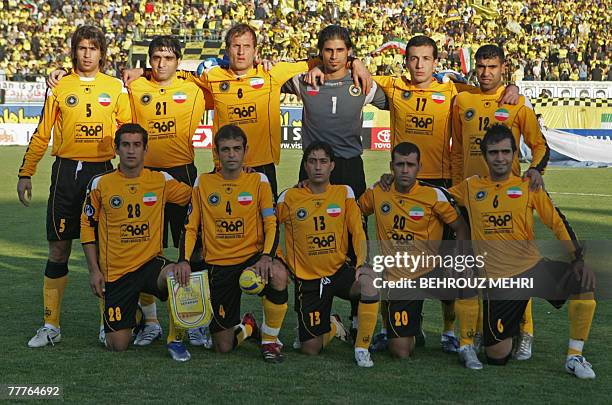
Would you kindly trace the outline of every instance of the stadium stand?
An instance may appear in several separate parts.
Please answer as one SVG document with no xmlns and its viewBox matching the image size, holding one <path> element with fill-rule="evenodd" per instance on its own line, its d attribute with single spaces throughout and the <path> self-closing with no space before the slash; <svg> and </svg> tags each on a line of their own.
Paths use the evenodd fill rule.
<svg viewBox="0 0 612 405">
<path fill-rule="evenodd" d="M 234 22 L 248 22 L 258 28 L 261 57 L 301 59 L 315 52 L 316 33 L 331 22 L 350 27 L 356 40 L 355 53 L 365 60 L 372 72 L 390 74 L 402 72 L 402 54 L 396 51 L 372 54 L 381 44 L 397 38 L 406 40 L 414 34 L 422 33 L 432 36 L 441 45 L 440 68 L 461 70 L 460 54 L 462 49 L 474 50 L 483 43 L 492 42 L 502 44 L 508 55 L 510 66 L 508 80 L 612 80 L 612 35 L 609 29 L 609 2 L 605 0 L 525 0 L 521 1 L 477 0 L 403 0 L 318 1 L 308 0 L 254 0 L 237 2 L 225 0 L 168 1 L 107 0 L 64 2 L 57 0 L 3 0 L 0 4 L 0 80 L 27 81 L 39 80 L 57 66 L 69 66 L 69 36 L 75 26 L 90 23 L 102 26 L 110 42 L 107 73 L 116 74 L 127 65 L 133 45 L 139 46 L 156 34 L 177 34 L 193 55 L 212 55 L 220 53 L 223 34 Z"/>
</svg>

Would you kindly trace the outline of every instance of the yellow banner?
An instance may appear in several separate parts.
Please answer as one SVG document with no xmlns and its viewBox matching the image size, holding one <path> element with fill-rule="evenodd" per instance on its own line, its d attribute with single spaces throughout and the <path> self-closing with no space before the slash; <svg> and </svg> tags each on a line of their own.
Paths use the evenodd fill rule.
<svg viewBox="0 0 612 405">
<path fill-rule="evenodd" d="M 612 129 L 612 100 L 600 98 L 537 98 L 531 100 L 537 114 L 542 114 L 545 124 L 549 128 L 576 129 Z"/>
</svg>

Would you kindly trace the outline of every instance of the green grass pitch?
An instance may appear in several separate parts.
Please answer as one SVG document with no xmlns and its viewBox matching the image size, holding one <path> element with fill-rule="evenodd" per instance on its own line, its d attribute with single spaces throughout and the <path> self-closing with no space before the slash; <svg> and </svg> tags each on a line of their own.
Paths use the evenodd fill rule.
<svg viewBox="0 0 612 405">
<path fill-rule="evenodd" d="M 287 317 L 280 336 L 285 345 L 286 362 L 279 365 L 264 364 L 254 343 L 247 342 L 230 355 L 221 355 L 199 348 L 190 348 L 192 361 L 180 365 L 170 359 L 162 342 L 143 348 L 133 348 L 122 354 L 106 352 L 97 341 L 99 316 L 97 302 L 90 293 L 86 264 L 79 244 L 74 242 L 68 285 L 63 303 L 62 320 L 62 342 L 53 347 L 30 349 L 25 345 L 42 322 L 42 281 L 47 252 L 45 237 L 45 218 L 51 160 L 48 155 L 43 159 L 33 180 L 33 202 L 29 208 L 22 207 L 16 196 L 17 169 L 24 153 L 25 147 L 1 147 L 0 152 L 1 186 L 0 267 L 2 290 L 0 297 L 0 384 L 39 384 L 63 386 L 63 399 L 70 402 L 124 403 L 128 401 L 167 402 L 175 398 L 210 403 L 286 403 L 452 403 L 533 402 L 562 403 L 567 402 L 610 403 L 612 363 L 608 338 L 612 335 L 612 306 L 608 301 L 599 303 L 585 354 L 599 376 L 593 381 L 578 381 L 563 370 L 568 330 L 566 308 L 556 311 L 546 302 L 536 301 L 534 307 L 535 332 L 534 357 L 528 362 L 511 361 L 507 367 L 485 366 L 484 370 L 475 372 L 462 367 L 455 356 L 442 353 L 439 347 L 441 312 L 439 302 L 427 301 L 424 310 L 424 328 L 428 337 L 426 347 L 418 349 L 413 359 L 406 361 L 393 361 L 385 354 L 374 354 L 375 368 L 361 370 L 353 363 L 353 349 L 334 341 L 319 357 L 307 357 L 291 349 L 296 322 L 291 291 Z M 612 232 L 612 169 L 566 169 L 550 167 L 545 176 L 547 188 L 578 234 L 585 239 L 609 240 Z M 295 184 L 300 151 L 284 150 L 278 172 L 280 190 Z M 368 182 L 372 183 L 388 166 L 388 153 L 366 151 L 364 158 Z M 211 168 L 210 151 L 198 151 L 196 162 L 201 172 Z M 245 297 L 241 310 L 253 310 L 261 321 L 261 306 L 257 299 Z M 162 326 L 167 329 L 166 305 L 157 304 Z M 337 302 L 334 307 L 345 319 L 349 311 L 347 303 Z M 167 250 L 167 257 L 176 258 L 176 250 Z M 602 194 L 597 196 L 562 193 Z"/>
</svg>

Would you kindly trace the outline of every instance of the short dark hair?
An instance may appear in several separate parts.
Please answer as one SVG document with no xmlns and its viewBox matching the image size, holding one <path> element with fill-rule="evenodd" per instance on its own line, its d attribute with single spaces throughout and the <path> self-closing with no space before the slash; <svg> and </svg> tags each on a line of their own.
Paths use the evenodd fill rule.
<svg viewBox="0 0 612 405">
<path fill-rule="evenodd" d="M 217 132 L 214 138 L 215 149 L 218 150 L 219 148 L 219 143 L 222 141 L 232 139 L 240 139 L 242 142 L 244 148 L 246 149 L 247 143 L 247 139 L 246 135 L 243 130 L 239 127 L 235 125 L 231 124 L 227 124 L 220 128 Z"/>
<path fill-rule="evenodd" d="M 501 60 L 499 61 L 503 63 L 505 62 L 505 55 L 503 50 L 500 46 L 492 44 L 488 44 L 480 47 L 477 51 L 475 55 L 475 59 L 476 61 L 484 59 L 493 59 L 497 57 Z"/>
<path fill-rule="evenodd" d="M 107 53 L 107 42 L 104 33 L 97 27 L 89 25 L 83 25 L 76 29 L 71 38 L 71 59 L 73 68 L 77 68 L 77 51 L 79 43 L 83 40 L 90 40 L 100 51 L 100 58 L 99 67 L 101 71 L 106 63 Z"/>
<path fill-rule="evenodd" d="M 415 152 L 417 156 L 417 162 L 420 162 L 420 150 L 416 144 L 409 142 L 401 142 L 394 147 L 391 152 L 391 161 L 393 162 L 396 154 L 404 156 L 407 156 Z"/>
<path fill-rule="evenodd" d="M 331 161 L 335 161 L 335 156 L 332 148 L 330 144 L 326 142 L 322 141 L 314 141 L 305 148 L 303 154 L 303 160 L 304 164 L 307 160 L 309 155 L 314 151 L 319 150 L 323 150 L 327 156 Z"/>
<path fill-rule="evenodd" d="M 226 34 L 225 38 L 225 42 L 226 50 L 230 48 L 231 40 L 236 36 L 240 36 L 249 33 L 253 36 L 253 41 L 255 48 L 257 45 L 257 36 L 255 30 L 251 26 L 247 24 L 241 23 L 234 26 L 230 28 Z"/>
<path fill-rule="evenodd" d="M 175 55 L 178 60 L 182 57 L 180 42 L 176 37 L 167 35 L 162 35 L 158 36 L 155 36 L 149 45 L 148 51 L 149 61 L 156 50 L 166 50 L 171 51 Z"/>
<path fill-rule="evenodd" d="M 143 144 L 145 148 L 148 143 L 148 133 L 143 127 L 138 124 L 134 123 L 128 123 L 122 125 L 117 131 L 115 135 L 114 140 L 115 148 L 118 150 L 121 142 L 122 135 L 126 133 L 138 133 L 142 135 Z"/>
<path fill-rule="evenodd" d="M 347 29 L 338 25 L 329 25 L 323 29 L 319 32 L 318 37 L 317 47 L 320 53 L 322 52 L 324 45 L 326 41 L 334 39 L 338 39 L 343 41 L 347 49 L 353 49 L 353 44 L 349 32 Z"/>
<path fill-rule="evenodd" d="M 438 59 L 438 50 L 436 42 L 431 38 L 427 36 L 423 35 L 418 35 L 411 38 L 406 45 L 405 54 L 405 62 L 407 62 L 409 57 L 408 53 L 409 47 L 415 47 L 428 46 L 433 48 L 433 55 L 434 59 Z"/>
<path fill-rule="evenodd" d="M 486 155 L 488 145 L 492 144 L 496 144 L 506 139 L 509 139 L 511 143 L 512 153 L 516 152 L 517 148 L 516 141 L 511 129 L 505 125 L 501 124 L 495 124 L 488 129 L 485 134 L 481 141 L 480 145 L 480 149 L 483 155 Z"/>
</svg>

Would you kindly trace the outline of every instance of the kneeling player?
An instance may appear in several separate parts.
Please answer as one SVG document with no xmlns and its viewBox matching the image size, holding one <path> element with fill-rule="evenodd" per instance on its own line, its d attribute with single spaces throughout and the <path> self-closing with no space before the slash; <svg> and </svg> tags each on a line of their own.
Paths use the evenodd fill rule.
<svg viewBox="0 0 612 405">
<path fill-rule="evenodd" d="M 583 250 L 569 224 L 544 190 L 531 191 L 528 183 L 512 173 L 512 164 L 516 157 L 517 145 L 511 130 L 503 125 L 494 125 L 488 129 L 480 144 L 480 148 L 488 167 L 489 177 L 472 176 L 449 190 L 456 200 L 468 210 L 475 251 L 480 254 L 487 253 L 485 268 L 487 276 L 494 279 L 503 278 L 521 278 L 534 280 L 533 295 L 545 298 L 558 307 L 569 297 L 570 337 L 565 369 L 579 378 L 596 378 L 591 366 L 582 355 L 583 346 L 588 336 L 596 305 L 593 292 L 595 275 L 583 264 Z M 513 338 L 519 335 L 521 319 L 529 298 L 524 291 L 509 291 L 499 295 L 491 296 L 499 291 L 487 291 L 483 318 L 486 353 L 489 364 L 505 365 L 511 354 Z M 551 228 L 558 239 L 568 241 L 575 258 L 572 264 L 550 261 L 543 258 L 534 243 L 534 209 L 538 214 L 541 222 Z"/>
<path fill-rule="evenodd" d="M 330 185 L 329 178 L 334 166 L 334 156 L 331 146 L 324 142 L 313 142 L 305 149 L 303 163 L 308 176 L 308 185 L 304 188 L 293 188 L 283 192 L 279 198 L 277 209 L 279 222 L 285 224 L 285 240 L 287 264 L 295 279 L 295 307 L 298 314 L 299 335 L 302 353 L 314 355 L 319 353 L 335 336 L 346 337 L 347 332 L 337 316 L 330 316 L 334 296 L 347 300 L 361 297 L 358 310 L 359 323 L 355 349 L 355 360 L 360 367 L 373 367 L 368 349 L 377 318 L 378 304 L 377 293 L 373 285 L 373 274 L 371 269 L 365 265 L 366 243 L 361 217 L 352 189 L 345 185 Z M 357 269 L 346 264 L 350 232 L 357 259 Z"/>
<path fill-rule="evenodd" d="M 115 134 L 115 150 L 120 159 L 119 169 L 93 178 L 89 185 L 81 219 L 81 238 L 90 274 L 90 286 L 94 294 L 104 300 L 104 312 L 103 316 L 107 348 L 114 351 L 125 351 L 132 339 L 132 330 L 135 325 L 139 294 L 144 291 L 166 301 L 168 296 L 166 277 L 173 272 L 180 284 L 186 284 L 189 277 L 189 269 L 181 269 L 161 256 L 164 205 L 168 202 L 186 205 L 191 197 L 191 187 L 177 181 L 165 172 L 153 172 L 144 168 L 144 158 L 147 148 L 148 134 L 139 124 L 125 124 Z"/>
<path fill-rule="evenodd" d="M 375 215 L 377 227 L 377 239 L 381 241 L 382 254 L 394 256 L 396 252 L 414 247 L 414 241 L 418 241 L 419 255 L 421 248 L 432 248 L 435 255 L 440 244 L 444 228 L 444 224 L 448 224 L 457 235 L 458 240 L 467 239 L 467 227 L 446 190 L 440 187 L 436 187 L 417 181 L 420 168 L 420 150 L 414 143 L 401 142 L 392 149 L 390 166 L 393 176 L 393 183 L 389 191 L 385 191 L 378 185 L 369 188 L 359 200 L 361 211 L 366 216 Z M 420 333 L 422 319 L 421 312 L 423 301 L 397 297 L 388 301 L 385 311 L 385 326 L 389 339 L 388 349 L 395 358 L 406 358 L 413 352 L 415 345 L 415 337 Z M 433 276 L 432 269 L 423 268 L 408 274 L 393 268 L 385 275 L 386 279 L 406 276 L 413 279 L 423 276 L 428 277 Z M 461 309 L 458 313 L 460 318 L 464 313 Z"/>
<path fill-rule="evenodd" d="M 240 309 L 241 291 L 238 279 L 245 268 L 252 267 L 266 284 L 262 294 L 264 321 L 261 327 L 261 350 L 265 361 L 276 363 L 283 361 L 280 343 L 277 338 L 287 310 L 287 271 L 282 263 L 274 258 L 278 243 L 278 227 L 273 205 L 272 191 L 266 175 L 259 173 L 245 173 L 242 169 L 243 161 L 247 148 L 247 139 L 242 129 L 233 125 L 226 125 L 219 130 L 215 137 L 215 146 L 221 167 L 218 172 L 199 175 L 194 185 L 191 208 L 186 229 L 184 245 L 181 249 L 181 258 L 190 258 L 193 252 L 198 232 L 201 228 L 204 259 L 201 267 L 208 269 L 213 310 L 213 320 L 210 326 L 215 350 L 222 353 L 228 352 L 248 338 L 258 335 L 259 331 L 253 315 L 248 312 L 240 323 Z M 188 269 L 189 263 L 180 260 L 178 267 Z"/>
</svg>

